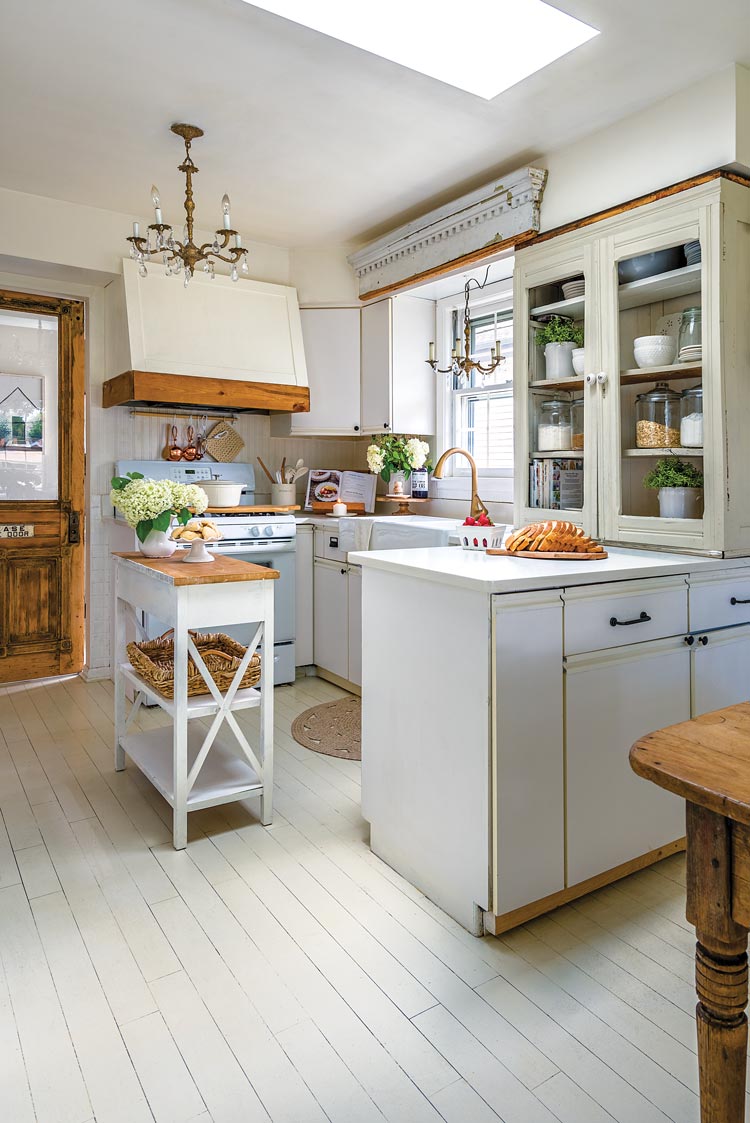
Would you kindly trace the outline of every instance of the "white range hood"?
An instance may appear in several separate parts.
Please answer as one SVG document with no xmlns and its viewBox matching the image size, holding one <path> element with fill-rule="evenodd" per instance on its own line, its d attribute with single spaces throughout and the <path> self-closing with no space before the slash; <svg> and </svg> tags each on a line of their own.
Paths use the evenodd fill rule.
<svg viewBox="0 0 750 1123">
<path fill-rule="evenodd" d="M 186 289 L 180 277 L 168 276 L 154 262 L 145 278 L 139 276 L 136 262 L 124 258 L 122 276 L 106 288 L 107 340 L 107 370 L 111 381 L 105 385 L 104 405 L 124 403 L 124 375 L 168 375 L 201 380 L 202 384 L 180 391 L 172 380 L 140 379 L 140 385 L 153 387 L 151 401 L 164 401 L 196 391 L 192 404 L 206 404 L 207 379 L 269 387 L 268 409 L 302 409 L 310 407 L 282 403 L 284 399 L 305 400 L 308 385 L 296 288 L 251 280 L 233 281 L 218 274 L 214 280 L 198 271 Z M 107 389 L 114 383 L 121 385 L 117 400 L 107 400 Z M 231 404 L 223 393 L 220 404 Z M 283 394 L 284 387 L 293 393 Z"/>
</svg>

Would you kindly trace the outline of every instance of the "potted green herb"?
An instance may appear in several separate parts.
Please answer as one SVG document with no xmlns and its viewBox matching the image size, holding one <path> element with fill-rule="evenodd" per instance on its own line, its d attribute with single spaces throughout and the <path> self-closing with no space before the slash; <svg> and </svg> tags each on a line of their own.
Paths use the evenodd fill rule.
<svg viewBox="0 0 750 1123">
<path fill-rule="evenodd" d="M 701 514 L 704 480 L 703 473 L 693 465 L 675 456 L 668 456 L 659 460 L 656 465 L 644 478 L 642 486 L 652 489 L 658 489 L 660 516 L 664 518 L 700 518 Z"/>
<path fill-rule="evenodd" d="M 545 324 L 536 329 L 535 343 L 544 349 L 547 379 L 558 379 L 576 376 L 573 365 L 573 351 L 583 346 L 583 330 L 568 320 L 555 315 Z"/>
</svg>

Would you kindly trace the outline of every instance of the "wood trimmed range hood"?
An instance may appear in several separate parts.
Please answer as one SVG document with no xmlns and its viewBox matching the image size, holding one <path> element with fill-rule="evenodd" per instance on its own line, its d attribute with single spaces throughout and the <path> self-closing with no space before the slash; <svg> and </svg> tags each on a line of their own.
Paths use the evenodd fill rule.
<svg viewBox="0 0 750 1123">
<path fill-rule="evenodd" d="M 293 287 L 248 280 L 233 282 L 227 277 L 196 274 L 187 289 L 178 277 L 167 276 L 154 265 L 145 279 L 139 276 L 135 261 L 124 259 L 122 276 L 105 289 L 108 380 L 103 384 L 103 407 L 132 404 L 281 412 L 309 412 L 309 393 L 297 293 Z"/>
</svg>

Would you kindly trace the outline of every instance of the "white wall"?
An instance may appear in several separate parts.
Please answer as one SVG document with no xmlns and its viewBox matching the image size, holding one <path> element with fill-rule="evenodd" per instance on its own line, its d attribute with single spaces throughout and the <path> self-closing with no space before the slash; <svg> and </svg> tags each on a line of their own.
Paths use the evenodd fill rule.
<svg viewBox="0 0 750 1123">
<path fill-rule="evenodd" d="M 300 304 L 359 304 L 357 284 L 354 272 L 346 259 L 354 247 L 347 245 L 328 247 L 292 249 L 290 255 L 290 283 L 297 288 Z"/>
<path fill-rule="evenodd" d="M 750 165 L 750 73 L 746 68 L 733 66 L 557 151 L 535 157 L 532 163 L 548 169 L 549 174 L 541 209 L 541 229 L 549 230 L 696 175 L 725 166 Z"/>
</svg>

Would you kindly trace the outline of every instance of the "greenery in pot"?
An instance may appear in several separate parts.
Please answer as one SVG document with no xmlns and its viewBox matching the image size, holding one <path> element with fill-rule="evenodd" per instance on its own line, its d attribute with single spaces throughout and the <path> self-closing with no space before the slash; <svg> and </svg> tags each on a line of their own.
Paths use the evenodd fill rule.
<svg viewBox="0 0 750 1123">
<path fill-rule="evenodd" d="M 551 343 L 574 343 L 576 347 L 582 347 L 584 338 L 582 329 L 571 322 L 558 316 L 553 316 L 549 322 L 539 327 L 536 332 L 535 339 L 536 344 L 542 348 Z"/>
<path fill-rule="evenodd" d="M 673 488 L 704 488 L 704 478 L 703 473 L 690 463 L 674 456 L 661 458 L 652 470 L 644 477 L 643 486 L 650 489 Z"/>
</svg>

